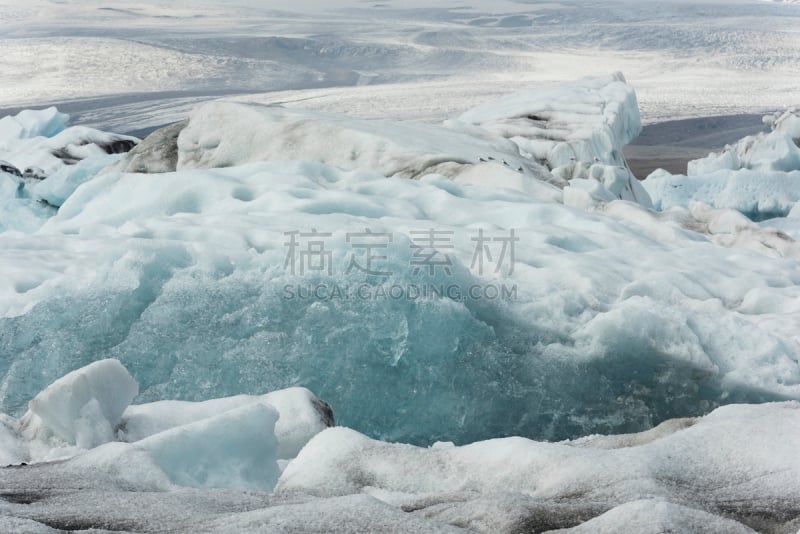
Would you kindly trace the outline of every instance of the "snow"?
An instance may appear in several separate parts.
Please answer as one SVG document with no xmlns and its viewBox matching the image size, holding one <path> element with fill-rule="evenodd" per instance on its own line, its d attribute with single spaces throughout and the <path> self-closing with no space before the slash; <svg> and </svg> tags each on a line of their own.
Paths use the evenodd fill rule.
<svg viewBox="0 0 800 534">
<path fill-rule="evenodd" d="M 465 509 L 481 505 L 481 499 L 491 496 L 512 504 L 516 498 L 556 507 L 558 502 L 596 518 L 577 527 L 574 532 L 661 532 L 665 527 L 686 531 L 751 532 L 742 523 L 765 520 L 758 528 L 776 527 L 782 524 L 780 508 L 798 503 L 800 464 L 793 453 L 799 439 L 794 428 L 800 420 L 800 403 L 723 406 L 690 425 L 676 426 L 656 438 L 616 448 L 593 448 L 591 443 L 576 448 L 572 443 L 541 443 L 519 438 L 496 439 L 453 448 L 423 448 L 375 441 L 347 428 L 328 429 L 317 435 L 283 473 L 276 489 L 278 495 L 298 492 L 327 497 L 357 494 L 364 492 L 417 514 L 437 518 L 447 517 L 444 507 L 460 509 L 460 521 L 464 521 Z"/>
</svg>

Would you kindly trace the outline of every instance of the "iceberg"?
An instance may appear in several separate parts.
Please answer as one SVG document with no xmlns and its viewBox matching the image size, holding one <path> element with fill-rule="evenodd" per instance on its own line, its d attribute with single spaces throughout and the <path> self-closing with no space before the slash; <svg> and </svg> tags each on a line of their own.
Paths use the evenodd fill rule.
<svg viewBox="0 0 800 534">
<path fill-rule="evenodd" d="M 564 180 L 589 179 L 596 183 L 593 187 L 601 189 L 593 198 L 603 201 L 613 198 L 629 200 L 650 207 L 650 199 L 628 168 L 621 149 L 639 135 L 642 127 L 636 95 L 632 87 L 627 84 L 623 75 L 619 72 L 607 77 L 587 78 L 578 82 L 553 85 L 547 88 L 521 92 L 467 111 L 449 125 L 456 128 L 462 123 L 478 126 L 513 142 L 525 156 L 543 164 L 556 176 Z M 579 190 L 586 191 L 586 187 L 578 186 Z"/>
<path fill-rule="evenodd" d="M 582 148 L 593 159 L 585 177 L 557 178 L 544 162 L 524 156 L 517 142 L 489 129 L 494 122 L 438 126 L 358 119 L 272 107 L 218 102 L 199 107 L 186 123 L 158 133 L 110 167 L 77 167 L 47 194 L 64 202 L 35 233 L 0 233 L 0 353 L 15 356 L 0 359 L 0 403 L 2 411 L 21 418 L 29 399 L 71 369 L 102 359 L 119 359 L 139 384 L 139 405 L 164 401 L 199 402 L 245 394 L 237 408 L 268 392 L 304 386 L 332 404 L 340 423 L 372 437 L 424 445 L 436 441 L 468 442 L 513 434 L 536 439 L 566 439 L 588 434 L 644 431 L 667 419 L 702 415 L 723 404 L 800 399 L 796 306 L 798 246 L 784 231 L 754 225 L 731 212 L 698 206 L 657 213 L 642 202 L 621 199 L 631 178 L 619 159 L 621 144 L 638 129 L 633 91 L 617 76 L 577 81 L 575 91 L 594 104 L 557 119 L 578 132 L 557 142 Z M 132 440 L 195 421 L 186 415 L 171 420 L 169 405 L 154 405 L 151 430 L 131 411 L 124 421 Z M 293 446 L 281 438 L 283 420 L 276 424 L 280 461 L 294 454 L 309 436 L 303 429 Z M 530 113 L 546 98 L 528 94 L 529 109 L 503 104 L 493 117 Z M 175 412 L 215 415 L 223 404 L 175 405 Z M 288 135 L 294 127 L 306 132 L 289 153 L 271 134 Z M 311 433 L 327 426 L 310 408 Z"/>
<path fill-rule="evenodd" d="M 661 169 L 654 172 L 641 183 L 651 196 L 656 209 L 665 210 L 675 207 L 687 207 L 690 202 L 699 202 L 715 208 L 735 209 L 755 221 L 787 216 L 800 199 L 800 115 L 796 109 L 790 109 L 782 113 L 765 117 L 765 122 L 773 128 L 771 132 L 746 137 L 735 144 L 727 146 L 723 151 L 689 162 L 686 176 L 673 175 Z"/>
<path fill-rule="evenodd" d="M 303 446 L 317 433 L 334 424 L 333 413 L 330 407 L 305 388 L 296 387 L 273 392 L 260 396 L 242 395 L 199 402 L 173 401 L 159 401 L 146 404 L 130 405 L 123 414 L 119 426 L 119 434 L 122 441 L 135 442 L 167 430 L 221 415 L 233 410 L 242 409 L 251 405 L 268 405 L 274 407 L 281 416 L 277 421 L 274 430 L 277 437 L 277 458 L 286 460 L 295 457 Z"/>
</svg>

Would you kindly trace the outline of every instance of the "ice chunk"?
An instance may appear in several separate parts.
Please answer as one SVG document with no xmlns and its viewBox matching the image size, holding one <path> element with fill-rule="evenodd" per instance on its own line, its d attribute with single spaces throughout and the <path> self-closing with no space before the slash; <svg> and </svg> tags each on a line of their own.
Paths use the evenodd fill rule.
<svg viewBox="0 0 800 534">
<path fill-rule="evenodd" d="M 238 408 L 258 403 L 268 403 L 279 412 L 280 416 L 274 428 L 278 443 L 277 457 L 281 459 L 294 458 L 300 450 L 314 435 L 328 427 L 333 426 L 333 413 L 329 406 L 305 388 L 296 387 L 273 392 L 260 396 L 243 395 L 200 402 L 172 401 L 159 401 L 154 403 L 129 406 L 122 417 L 120 435 L 123 440 L 133 442 L 165 430 L 213 417 Z"/>
<path fill-rule="evenodd" d="M 773 129 L 771 132 L 746 137 L 719 153 L 713 153 L 705 158 L 689 161 L 687 171 L 688 176 L 702 176 L 721 170 L 737 170 L 744 169 L 767 172 L 783 172 L 800 171 L 800 125 L 800 111 L 790 109 L 778 117 L 770 121 Z"/>
<path fill-rule="evenodd" d="M 769 133 L 746 137 L 723 151 L 688 163 L 687 176 L 672 175 L 664 171 L 655 171 L 642 184 L 650 195 L 657 209 L 666 210 L 676 206 L 687 207 L 691 201 L 698 201 L 713 207 L 735 209 L 757 221 L 772 218 L 786 216 L 799 200 L 800 168 L 800 114 L 795 110 L 789 110 L 778 117 L 769 119 L 774 129 Z"/>
<path fill-rule="evenodd" d="M 587 78 L 568 84 L 559 84 L 518 93 L 467 111 L 456 120 L 448 123 L 451 128 L 458 129 L 465 123 L 483 128 L 494 134 L 508 139 L 517 145 L 520 152 L 537 161 L 544 162 L 558 180 L 589 179 L 599 182 L 614 198 L 630 200 L 650 208 L 650 200 L 625 163 L 622 147 L 637 137 L 642 128 L 635 92 L 620 73 L 604 77 Z M 581 193 L 573 191 L 569 201 L 576 205 L 584 205 L 589 200 L 578 200 L 586 196 L 584 187 Z M 595 196 L 594 201 L 604 198 L 603 193 Z"/>
<path fill-rule="evenodd" d="M 7 160 L 19 169 L 36 168 L 43 174 L 49 176 L 65 165 L 69 165 L 90 157 L 127 152 L 140 141 L 134 137 L 104 132 L 83 126 L 65 127 L 69 116 L 59 113 L 54 107 L 40 112 L 26 110 L 14 117 L 5 117 L 0 120 L 0 159 Z"/>
<path fill-rule="evenodd" d="M 547 161 L 551 169 L 575 161 L 620 165 L 624 162 L 621 147 L 636 138 L 641 130 L 641 121 L 635 91 L 627 84 L 621 72 L 609 76 L 588 78 L 573 82 L 558 84 L 517 93 L 496 102 L 487 103 L 466 112 L 459 117 L 459 121 L 480 126 L 515 142 L 523 152 Z"/>
<path fill-rule="evenodd" d="M 28 233 L 34 231 L 42 226 L 48 218 L 55 214 L 55 210 L 36 201 L 24 180 L 7 173 L 0 173 L 0 232 L 12 230 Z"/>
<path fill-rule="evenodd" d="M 224 488 L 259 491 L 272 491 L 280 473 L 277 462 L 277 441 L 273 430 L 280 414 L 271 406 L 263 402 L 255 402 L 205 419 L 160 432 L 137 442 L 135 447 L 146 451 L 174 483 L 183 486 L 207 488 Z"/>
<path fill-rule="evenodd" d="M 0 119 L 0 151 L 4 142 L 14 139 L 25 139 L 37 137 L 52 137 L 65 129 L 70 115 L 58 112 L 57 107 L 50 107 L 42 110 L 24 110 L 13 116 L 6 116 Z"/>
<path fill-rule="evenodd" d="M 692 201 L 701 202 L 715 208 L 734 209 L 756 221 L 779 216 L 785 216 L 800 199 L 800 170 L 791 172 L 740 170 L 718 170 L 708 174 L 689 176 L 674 175 L 664 172 L 653 172 L 642 184 L 653 200 L 656 209 L 665 210 L 675 207 L 688 207 Z"/>
<path fill-rule="evenodd" d="M 0 466 L 4 466 L 12 464 L 17 464 L 28 460 L 28 451 L 18 433 L 18 422 L 12 418 L 4 414 L 0 414 Z"/>
<path fill-rule="evenodd" d="M 119 159 L 119 155 L 110 155 L 105 154 L 87 158 L 74 165 L 64 166 L 44 180 L 26 188 L 32 197 L 46 201 L 49 205 L 60 207 L 72 193 L 82 184 L 90 180 L 102 170 L 115 162 Z"/>
<path fill-rule="evenodd" d="M 49 431 L 68 443 L 84 448 L 90 448 L 111 440 L 124 411 L 138 393 L 138 384 L 117 359 L 107 359 L 94 362 L 57 380 L 29 402 L 29 411 L 22 421 L 24 433 L 29 437 L 43 437 L 41 433 Z"/>
</svg>

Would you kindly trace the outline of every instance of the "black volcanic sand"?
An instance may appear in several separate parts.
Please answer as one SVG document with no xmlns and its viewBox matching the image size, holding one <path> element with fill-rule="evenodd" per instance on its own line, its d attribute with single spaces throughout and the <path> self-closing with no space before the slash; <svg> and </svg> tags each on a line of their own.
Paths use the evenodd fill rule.
<svg viewBox="0 0 800 534">
<path fill-rule="evenodd" d="M 646 125 L 638 138 L 624 148 L 624 153 L 629 166 L 637 178 L 643 179 L 656 169 L 662 168 L 673 174 L 686 174 L 688 160 L 705 157 L 711 152 L 718 151 L 728 144 L 734 143 L 745 136 L 769 130 L 762 122 L 763 114 L 741 114 L 736 115 L 709 117 L 675 120 Z"/>
</svg>

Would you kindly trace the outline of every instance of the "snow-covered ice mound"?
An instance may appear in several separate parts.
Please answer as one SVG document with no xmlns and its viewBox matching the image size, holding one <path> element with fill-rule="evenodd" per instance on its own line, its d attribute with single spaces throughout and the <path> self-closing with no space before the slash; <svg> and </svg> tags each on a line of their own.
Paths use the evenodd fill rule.
<svg viewBox="0 0 800 534">
<path fill-rule="evenodd" d="M 125 172 L 161 172 L 178 170 L 220 168 L 267 160 L 306 160 L 322 162 L 342 169 L 372 171 L 388 177 L 417 178 L 430 174 L 440 174 L 454 179 L 464 175 L 499 175 L 499 179 L 523 183 L 549 179 L 549 172 L 539 164 L 521 156 L 513 144 L 501 138 L 492 138 L 486 133 L 479 137 L 438 127 L 404 122 L 356 119 L 348 116 L 287 109 L 281 107 L 227 102 L 213 102 L 200 107 L 192 113 L 187 122 L 158 131 L 124 159 L 117 168 Z"/>
<path fill-rule="evenodd" d="M 599 432 L 636 432 L 670 418 L 701 415 L 724 403 L 800 399 L 798 352 L 798 249 L 793 239 L 777 231 L 744 224 L 732 213 L 697 207 L 657 214 L 641 203 L 617 199 L 630 177 L 620 158 L 622 144 L 639 129 L 634 93 L 618 76 L 576 82 L 571 92 L 587 106 L 554 112 L 548 125 L 561 131 L 551 147 L 555 158 L 563 149 L 601 160 L 567 183 L 549 172 L 551 161 L 521 153 L 522 139 L 539 139 L 531 118 L 519 140 L 489 129 L 540 109 L 553 90 L 528 94 L 529 107 L 506 103 L 484 124 L 453 123 L 443 127 L 364 120 L 270 107 L 217 102 L 200 108 L 184 124 L 159 132 L 112 169 L 74 169 L 84 182 L 73 192 L 51 191 L 65 197 L 59 210 L 35 233 L 0 233 L 0 354 L 0 402 L 3 411 L 22 417 L 28 399 L 68 371 L 103 358 L 118 358 L 140 385 L 139 403 L 169 398 L 192 402 L 304 385 L 332 403 L 342 423 L 368 435 L 425 444 L 435 440 L 463 442 L 507 435 L 559 439 Z M 150 432 L 130 418 L 128 430 L 141 437 Z"/>
<path fill-rule="evenodd" d="M 573 525 L 599 515 L 574 532 L 656 532 L 664 532 L 668 526 L 683 532 L 752 532 L 745 524 L 762 531 L 787 532 L 797 528 L 800 515 L 800 464 L 795 451 L 800 442 L 800 403 L 785 403 L 754 406 L 728 406 L 690 424 L 674 426 L 671 432 L 614 448 L 596 448 L 589 443 L 539 443 L 520 438 L 496 439 L 458 447 L 442 443 L 429 449 L 375 441 L 347 428 L 328 429 L 315 436 L 283 473 L 276 489 L 277 494 L 297 492 L 326 497 L 366 493 L 420 516 L 489 532 L 541 531 Z"/>
<path fill-rule="evenodd" d="M 606 200 L 620 198 L 650 206 L 650 199 L 627 168 L 620 148 L 638 135 L 641 125 L 635 93 L 619 73 L 613 76 L 585 79 L 568 84 L 516 94 L 503 101 L 476 108 L 440 127 L 406 122 L 357 119 L 341 115 L 231 102 L 215 102 L 201 106 L 185 121 L 157 131 L 129 154 L 115 169 L 124 172 L 156 172 L 227 167 L 265 160 L 307 160 L 323 162 L 341 169 L 377 172 L 387 177 L 418 178 L 432 174 L 442 175 L 461 183 L 474 183 L 538 193 L 542 198 L 554 195 L 541 181 L 563 186 L 575 178 L 576 190 L 584 191 L 569 198 Z"/>
</svg>

